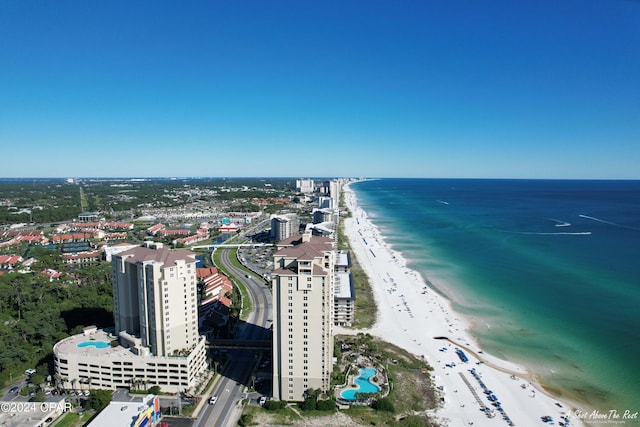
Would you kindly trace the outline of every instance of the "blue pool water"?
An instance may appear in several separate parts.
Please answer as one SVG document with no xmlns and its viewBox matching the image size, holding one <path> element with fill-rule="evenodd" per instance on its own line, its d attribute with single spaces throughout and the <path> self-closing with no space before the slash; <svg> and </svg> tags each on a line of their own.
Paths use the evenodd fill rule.
<svg viewBox="0 0 640 427">
<path fill-rule="evenodd" d="M 92 346 L 98 349 L 101 349 L 106 348 L 110 346 L 110 342 L 100 341 L 85 341 L 78 344 L 77 345 L 78 348 L 83 348 Z"/>
<path fill-rule="evenodd" d="M 380 391 L 380 388 L 376 385 L 370 382 L 370 378 L 376 374 L 376 370 L 372 368 L 362 368 L 359 372 L 359 376 L 355 380 L 355 384 L 359 387 L 355 389 L 344 390 L 340 393 L 341 397 L 346 400 L 356 400 L 355 393 L 376 393 Z"/>
</svg>

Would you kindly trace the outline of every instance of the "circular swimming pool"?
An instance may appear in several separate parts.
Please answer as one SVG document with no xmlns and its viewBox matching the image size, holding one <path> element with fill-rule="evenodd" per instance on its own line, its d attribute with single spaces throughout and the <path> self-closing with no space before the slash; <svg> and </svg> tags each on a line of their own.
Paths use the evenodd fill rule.
<svg viewBox="0 0 640 427">
<path fill-rule="evenodd" d="M 79 348 L 94 347 L 98 349 L 102 349 L 106 348 L 110 346 L 110 343 L 105 341 L 97 341 L 93 340 L 91 341 L 85 341 L 77 344 L 78 349 Z"/>
<path fill-rule="evenodd" d="M 358 388 L 345 390 L 340 393 L 341 398 L 348 400 L 356 400 L 355 395 L 357 393 L 376 393 L 380 391 L 380 388 L 369 380 L 376 374 L 376 370 L 372 368 L 361 368 L 359 372 L 359 376 L 355 379 L 355 383 Z"/>
</svg>

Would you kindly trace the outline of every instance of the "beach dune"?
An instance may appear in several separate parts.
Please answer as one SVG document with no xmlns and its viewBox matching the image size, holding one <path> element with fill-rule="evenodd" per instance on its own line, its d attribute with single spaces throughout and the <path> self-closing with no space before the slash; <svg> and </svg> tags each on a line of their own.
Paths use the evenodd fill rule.
<svg viewBox="0 0 640 427">
<path fill-rule="evenodd" d="M 378 308 L 377 322 L 368 332 L 426 359 L 433 368 L 433 378 L 436 386 L 441 390 L 442 406 L 434 415 L 451 426 L 503 426 L 507 425 L 526 426 L 545 425 L 541 417 L 552 417 L 554 426 L 570 417 L 570 425 L 584 426 L 575 413 L 574 405 L 569 402 L 562 402 L 546 393 L 535 381 L 535 377 L 523 367 L 497 358 L 483 352 L 468 331 L 470 324 L 463 317 L 452 310 L 449 301 L 434 291 L 420 274 L 408 267 L 405 259 L 385 242 L 377 227 L 369 220 L 365 211 L 358 206 L 355 194 L 347 184 L 344 189 L 345 201 L 352 215 L 344 221 L 344 229 L 352 250 L 368 276 L 373 289 Z"/>
</svg>

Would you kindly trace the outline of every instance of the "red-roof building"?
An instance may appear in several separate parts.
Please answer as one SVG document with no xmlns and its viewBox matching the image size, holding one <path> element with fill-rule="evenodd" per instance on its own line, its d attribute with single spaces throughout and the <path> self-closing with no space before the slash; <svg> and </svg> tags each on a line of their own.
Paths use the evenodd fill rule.
<svg viewBox="0 0 640 427">
<path fill-rule="evenodd" d="M 192 244 L 195 243 L 206 240 L 209 238 L 208 230 L 199 229 L 196 235 L 177 239 L 173 242 L 176 243 L 180 243 L 186 245 Z"/>
<path fill-rule="evenodd" d="M 18 255 L 0 255 L 0 269 L 7 270 L 13 270 L 16 266 L 18 263 L 23 261 L 22 257 Z"/>
<path fill-rule="evenodd" d="M 84 252 L 69 254 L 62 254 L 62 261 L 66 264 L 81 264 L 81 265 L 97 263 L 101 260 L 101 253 L 98 251 L 93 251 L 89 252 Z"/>
<path fill-rule="evenodd" d="M 126 239 L 128 235 L 127 234 L 126 232 L 115 232 L 111 233 L 105 233 L 103 237 L 103 239 L 108 240 L 119 240 Z"/>
<path fill-rule="evenodd" d="M 190 230 L 188 229 L 166 229 L 158 231 L 158 234 L 163 237 L 181 235 L 186 236 L 190 234 Z"/>
<path fill-rule="evenodd" d="M 146 231 L 150 234 L 155 235 L 160 231 L 166 228 L 167 227 L 163 224 L 159 223 L 160 224 L 156 224 L 146 229 Z"/>
<path fill-rule="evenodd" d="M 228 292 L 232 292 L 232 283 L 226 276 L 219 273 L 216 267 L 210 267 L 208 268 L 197 268 L 196 275 L 199 282 L 203 284 L 203 298 L 201 302 L 201 307 L 214 302 L 219 301 L 229 308 L 230 300 L 224 295 Z"/>
<path fill-rule="evenodd" d="M 51 237 L 51 242 L 55 244 L 62 243 L 77 242 L 88 241 L 94 236 L 93 233 L 68 233 L 64 234 L 56 234 Z"/>
<path fill-rule="evenodd" d="M 234 232 L 238 231 L 239 227 L 235 224 L 227 224 L 220 226 L 218 229 L 218 231 L 223 232 Z"/>
<path fill-rule="evenodd" d="M 58 280 L 62 275 L 62 273 L 52 269 L 46 269 L 41 272 L 41 273 L 47 275 L 50 279 L 50 281 Z"/>
</svg>

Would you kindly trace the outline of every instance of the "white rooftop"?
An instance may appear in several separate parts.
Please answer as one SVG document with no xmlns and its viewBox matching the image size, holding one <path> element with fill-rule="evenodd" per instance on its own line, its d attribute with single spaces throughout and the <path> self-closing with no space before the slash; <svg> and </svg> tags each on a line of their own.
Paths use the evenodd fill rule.
<svg viewBox="0 0 640 427">
<path fill-rule="evenodd" d="M 351 281 L 350 273 L 346 272 L 335 272 L 334 291 L 334 298 L 341 299 L 353 299 Z"/>
<path fill-rule="evenodd" d="M 153 403 L 153 395 L 149 395 L 139 400 L 123 402 L 112 402 L 96 416 L 93 419 L 87 426 L 90 427 L 109 427 L 120 426 L 124 427 L 133 426 L 141 414 L 149 408 Z"/>
</svg>

